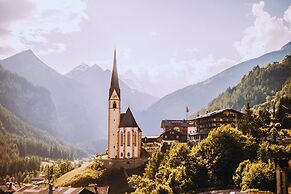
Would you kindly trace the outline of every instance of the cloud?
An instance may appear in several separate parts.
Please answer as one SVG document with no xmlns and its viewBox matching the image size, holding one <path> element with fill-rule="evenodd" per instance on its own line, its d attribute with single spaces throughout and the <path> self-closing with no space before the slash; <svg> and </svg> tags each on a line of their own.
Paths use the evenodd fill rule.
<svg viewBox="0 0 291 194">
<path fill-rule="evenodd" d="M 157 66 L 149 65 L 125 65 L 131 68 L 125 71 L 123 67 L 123 72 L 121 72 L 121 77 L 127 84 L 133 88 L 153 95 L 161 97 L 167 94 L 176 90 L 184 87 L 204 80 L 214 75 L 218 72 L 222 71 L 235 64 L 235 61 L 225 58 L 217 59 L 211 55 L 204 57 L 195 57 L 188 59 L 183 60 L 176 58 L 172 58 L 170 62 L 166 64 L 162 64 Z M 194 48 L 193 51 L 197 51 Z"/>
<path fill-rule="evenodd" d="M 279 49 L 285 44 L 291 40 L 291 6 L 286 10 L 283 17 L 278 17 L 274 16 L 272 17 L 269 13 L 264 10 L 265 3 L 263 1 L 253 4 L 252 9 L 252 14 L 255 18 L 254 23 L 248 27 L 244 30 L 244 34 L 241 40 L 234 43 L 234 46 L 243 59 L 241 60 L 251 59 L 249 58 L 257 57 L 267 52 Z"/>
<path fill-rule="evenodd" d="M 50 48 L 44 49 L 39 52 L 40 55 L 46 55 L 50 53 L 60 53 L 66 50 L 66 45 L 61 43 L 55 43 L 57 44 L 53 44 Z"/>
<path fill-rule="evenodd" d="M 50 33 L 56 33 L 62 35 L 80 31 L 80 25 L 82 21 L 88 17 L 85 13 L 86 7 L 86 3 L 81 0 L 52 0 L 48 1 L 36 0 L 27 1 L 29 0 L 17 1 L 3 0 L 0 4 L 0 34 L 2 35 L 0 41 L 1 48 L 0 49 L 0 55 L 5 55 L 11 51 L 18 52 L 25 49 L 33 49 L 42 54 L 47 54 L 53 52 L 60 52 L 65 51 L 66 47 L 64 42 L 57 42 L 49 38 Z"/>
</svg>

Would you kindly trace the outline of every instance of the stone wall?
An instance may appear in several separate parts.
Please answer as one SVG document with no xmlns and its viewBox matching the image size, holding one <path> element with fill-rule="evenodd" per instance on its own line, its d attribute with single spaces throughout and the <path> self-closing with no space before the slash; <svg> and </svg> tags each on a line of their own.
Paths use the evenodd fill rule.
<svg viewBox="0 0 291 194">
<path fill-rule="evenodd" d="M 99 159 L 100 161 L 104 163 L 105 168 L 111 170 L 120 170 L 122 168 L 127 169 L 131 169 L 139 167 L 143 165 L 147 162 L 147 159 L 143 158 L 144 159 Z"/>
</svg>

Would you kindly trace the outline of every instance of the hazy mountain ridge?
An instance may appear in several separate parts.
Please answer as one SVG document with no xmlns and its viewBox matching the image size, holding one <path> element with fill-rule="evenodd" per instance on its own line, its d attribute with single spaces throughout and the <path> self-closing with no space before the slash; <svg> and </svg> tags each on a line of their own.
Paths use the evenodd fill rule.
<svg viewBox="0 0 291 194">
<path fill-rule="evenodd" d="M 34 156 L 54 158 L 72 158 L 74 153 L 75 153 L 77 157 L 86 155 L 83 151 L 78 148 L 74 148 L 64 143 L 55 137 L 56 132 L 57 118 L 56 111 L 48 90 L 38 86 L 33 85 L 25 79 L 18 75 L 5 70 L 0 65 L 0 137 L 0 158 L 4 159 L 8 159 L 29 156 Z"/>
<path fill-rule="evenodd" d="M 6 109 L 0 104 L 0 145 L 1 143 L 0 152 L 0 158 L 4 159 L 8 159 L 20 157 L 31 156 L 31 155 L 43 157 L 56 158 L 73 158 L 73 153 L 71 149 L 59 140 L 52 136 L 47 132 L 43 130 L 34 127 L 24 122 L 12 113 Z"/>
<path fill-rule="evenodd" d="M 107 120 L 108 94 L 111 77 L 111 71 L 107 70 L 104 70 L 97 65 L 96 64 L 90 67 L 84 65 L 78 66 L 71 71 L 66 74 L 66 76 L 80 83 L 82 83 L 88 92 L 90 99 L 91 104 L 90 109 L 91 115 L 92 113 L 99 122 L 97 127 L 104 130 L 97 132 L 102 135 L 106 140 L 107 136 Z M 125 111 L 129 106 L 135 111 L 143 110 L 153 103 L 157 100 L 157 98 L 130 88 L 121 80 L 119 80 L 120 84 L 121 92 L 121 103 L 122 111 Z"/>
<path fill-rule="evenodd" d="M 284 83 L 290 82 L 291 78 L 291 55 L 285 57 L 284 60 L 279 63 L 270 64 L 260 68 L 259 66 L 254 67 L 253 70 L 243 77 L 239 83 L 239 84 L 232 88 L 228 88 L 227 90 L 222 93 L 216 98 L 211 101 L 205 110 L 212 111 L 223 108 L 232 108 L 237 110 L 241 110 L 248 102 L 252 106 L 260 104 L 266 101 L 266 97 L 274 96 L 277 92 L 281 90 L 284 85 L 289 86 Z"/>
<path fill-rule="evenodd" d="M 4 68 L 23 77 L 35 85 L 43 87 L 49 90 L 51 94 L 52 99 L 56 107 L 59 124 L 57 128 L 58 133 L 67 140 L 73 141 L 79 138 L 90 138 L 91 136 L 84 133 L 77 132 L 81 127 L 88 128 L 92 128 L 92 122 L 86 118 L 89 114 L 86 110 L 87 105 L 86 94 L 86 90 L 83 89 L 82 84 L 61 75 L 51 68 L 49 67 L 38 58 L 34 54 L 31 50 L 27 50 L 29 51 L 24 51 L 8 58 L 0 61 L 0 62 Z M 82 104 L 79 102 L 83 102 Z"/>
<path fill-rule="evenodd" d="M 84 64 L 75 68 L 64 76 L 60 74 L 41 61 L 31 50 L 27 50 L 0 61 L 4 69 L 17 74 L 26 79 L 34 85 L 43 87 L 49 90 L 57 112 L 58 124 L 55 128 L 59 136 L 68 141 L 82 144 L 84 143 L 92 147 L 92 142 L 94 142 L 94 148 L 101 144 L 103 148 L 106 146 L 103 139 L 107 139 L 107 111 L 108 91 L 111 74 L 109 70 L 103 70 L 97 65 L 90 67 Z M 132 89 L 120 80 L 122 93 L 122 106 L 124 110 L 128 105 L 134 110 L 141 110 L 147 107 L 158 99 L 157 98 Z M 103 140 L 96 143 L 96 140 Z"/>
<path fill-rule="evenodd" d="M 249 60 L 243 62 L 233 66 L 202 82 L 188 86 L 165 96 L 151 106 L 145 111 L 139 112 L 138 117 L 139 122 L 145 134 L 160 134 L 160 123 L 162 119 L 185 119 L 186 115 L 186 106 L 188 106 L 191 113 L 194 113 L 206 106 L 212 99 L 218 96 L 221 92 L 226 90 L 228 87 L 232 87 L 236 85 L 240 81 L 242 77 L 250 71 L 254 66 L 259 65 L 263 65 L 274 62 L 282 60 L 286 55 L 291 54 L 291 44 L 290 42 L 279 50 L 268 53 L 256 58 Z"/>
<path fill-rule="evenodd" d="M 49 92 L 47 89 L 39 87 L 33 85 L 23 78 L 4 69 L 0 65 L 0 102 L 4 107 L 12 112 L 20 118 L 26 122 L 30 124 L 45 130 L 52 132 L 56 132 L 56 127 L 58 124 L 56 109 L 52 100 Z"/>
</svg>

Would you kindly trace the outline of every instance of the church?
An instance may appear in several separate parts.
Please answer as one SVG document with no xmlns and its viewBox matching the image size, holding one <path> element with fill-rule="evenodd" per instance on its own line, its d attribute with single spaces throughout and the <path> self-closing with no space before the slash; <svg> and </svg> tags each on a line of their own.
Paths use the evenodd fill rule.
<svg viewBox="0 0 291 194">
<path fill-rule="evenodd" d="M 141 152 L 141 142 L 142 132 L 137 123 L 129 107 L 125 113 L 121 113 L 121 92 L 119 86 L 118 74 L 117 70 L 116 49 L 114 52 L 113 68 L 112 72 L 111 83 L 109 91 L 108 122 L 108 158 L 113 159 L 131 159 L 140 158 Z"/>
</svg>

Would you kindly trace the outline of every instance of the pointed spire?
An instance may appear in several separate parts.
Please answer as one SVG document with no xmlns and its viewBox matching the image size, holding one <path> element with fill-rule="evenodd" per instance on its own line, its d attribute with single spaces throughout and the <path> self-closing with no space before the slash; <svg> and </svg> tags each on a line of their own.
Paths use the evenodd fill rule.
<svg viewBox="0 0 291 194">
<path fill-rule="evenodd" d="M 113 67 L 111 81 L 111 85 L 109 91 L 109 98 L 110 98 L 114 90 L 116 91 L 119 98 L 120 100 L 120 93 L 119 82 L 118 78 L 117 65 L 116 53 L 116 49 L 115 48 L 114 53 Z"/>
</svg>

